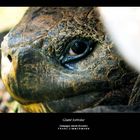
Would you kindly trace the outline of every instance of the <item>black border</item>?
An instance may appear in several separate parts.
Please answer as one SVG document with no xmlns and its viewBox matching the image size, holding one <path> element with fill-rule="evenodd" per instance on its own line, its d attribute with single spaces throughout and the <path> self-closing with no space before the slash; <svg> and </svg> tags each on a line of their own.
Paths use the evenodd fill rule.
<svg viewBox="0 0 140 140">
<path fill-rule="evenodd" d="M 115 138 L 118 136 L 139 136 L 140 117 L 140 113 L 47 113 L 49 114 L 42 113 L 38 114 L 34 113 L 23 113 L 19 114 L 9 113 L 10 114 L 2 113 L 4 114 L 0 114 L 0 124 L 1 132 L 5 131 L 5 132 L 9 133 L 7 132 L 14 130 L 14 133 L 24 135 L 28 133 L 31 135 L 35 136 L 37 135 L 43 137 L 55 136 L 59 135 L 59 136 L 63 135 L 67 136 L 69 135 L 88 136 L 93 136 L 98 138 L 98 139 L 103 137 L 106 138 L 110 137 Z M 58 130 L 58 126 L 61 124 L 73 124 L 73 122 L 64 122 L 61 120 L 65 118 L 70 119 L 70 118 L 79 119 L 81 118 L 85 120 L 84 124 L 87 124 L 90 128 L 90 130 Z M 80 124 L 78 123 L 80 122 L 76 123 L 74 124 Z"/>
<path fill-rule="evenodd" d="M 10 1 L 6 0 L 1 0 L 0 2 L 0 6 L 140 6 L 139 1 L 137 0 L 132 0 L 134 1 L 130 0 L 8 0 Z"/>
</svg>

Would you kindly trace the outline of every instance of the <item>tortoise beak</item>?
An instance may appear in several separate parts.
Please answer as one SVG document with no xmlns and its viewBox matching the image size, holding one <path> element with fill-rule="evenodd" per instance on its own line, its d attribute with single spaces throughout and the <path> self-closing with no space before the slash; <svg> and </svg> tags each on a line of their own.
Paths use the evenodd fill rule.
<svg viewBox="0 0 140 140">
<path fill-rule="evenodd" d="M 18 56 L 14 54 L 15 51 L 9 48 L 7 42 L 6 37 L 5 39 L 2 43 L 1 48 L 1 74 L 3 82 L 6 88 L 13 98 L 15 98 L 18 102 L 19 100 L 18 96 L 15 95 L 20 93 L 18 93 L 17 77 L 17 74 L 18 60 L 16 56 Z"/>
<path fill-rule="evenodd" d="M 23 65 L 20 63 L 24 63 L 20 60 L 25 60 L 21 54 L 24 52 L 22 51 L 27 51 L 30 47 L 29 45 L 26 49 L 20 48 L 12 47 L 8 45 L 8 35 L 7 35 L 2 43 L 1 48 L 1 74 L 3 82 L 7 90 L 13 98 L 21 103 L 25 103 L 29 102 L 27 100 L 25 101 L 24 97 L 21 97 L 21 86 L 19 86 L 19 84 L 22 78 L 21 69 L 20 65 Z"/>
</svg>

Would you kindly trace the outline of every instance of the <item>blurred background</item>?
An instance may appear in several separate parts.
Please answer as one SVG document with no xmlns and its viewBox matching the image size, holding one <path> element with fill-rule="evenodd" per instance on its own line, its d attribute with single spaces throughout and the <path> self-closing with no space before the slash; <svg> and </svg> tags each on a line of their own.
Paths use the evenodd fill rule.
<svg viewBox="0 0 140 140">
<path fill-rule="evenodd" d="M 21 19 L 24 14 L 28 8 L 29 7 L 0 7 L 0 45 L 2 41 L 4 36 L 8 33 L 10 29 L 14 27 Z M 9 94 L 6 90 L 1 79 L 1 74 L 0 77 L 0 113 L 13 113 L 17 112 L 18 104 L 18 103 L 11 98 Z M 0 64 L 0 73 L 1 71 L 1 62 Z M 0 52 L 0 59 L 1 57 L 1 50 Z"/>
<path fill-rule="evenodd" d="M 24 14 L 25 12 L 28 8 L 29 7 L 0 7 L 0 32 L 2 32 L 13 27 L 14 26 L 18 23 Z"/>
</svg>

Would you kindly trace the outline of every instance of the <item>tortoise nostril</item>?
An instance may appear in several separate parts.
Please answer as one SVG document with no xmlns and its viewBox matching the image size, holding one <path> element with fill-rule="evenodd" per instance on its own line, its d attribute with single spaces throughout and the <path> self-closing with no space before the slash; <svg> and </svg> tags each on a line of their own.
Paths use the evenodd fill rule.
<svg viewBox="0 0 140 140">
<path fill-rule="evenodd" d="M 11 55 L 7 54 L 9 55 L 7 56 L 10 62 L 12 62 L 12 58 Z"/>
</svg>

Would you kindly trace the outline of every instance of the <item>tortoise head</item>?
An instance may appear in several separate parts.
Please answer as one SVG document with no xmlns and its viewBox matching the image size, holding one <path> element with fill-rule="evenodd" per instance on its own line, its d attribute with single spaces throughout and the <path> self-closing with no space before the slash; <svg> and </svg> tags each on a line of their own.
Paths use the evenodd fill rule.
<svg viewBox="0 0 140 140">
<path fill-rule="evenodd" d="M 121 79 L 127 72 L 122 64 L 123 62 L 118 54 L 114 50 L 112 42 L 106 40 L 107 35 L 105 33 L 99 18 L 100 17 L 95 8 L 91 7 L 51 7 L 47 8 L 45 7 L 41 8 L 35 7 L 28 10 L 19 24 L 13 28 L 5 38 L 2 44 L 2 79 L 8 91 L 14 99 L 21 103 L 27 111 L 38 112 L 70 112 L 91 106 L 95 106 L 109 91 L 116 87 L 116 83 L 119 82 L 117 89 L 121 84 Z"/>
</svg>

